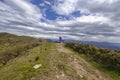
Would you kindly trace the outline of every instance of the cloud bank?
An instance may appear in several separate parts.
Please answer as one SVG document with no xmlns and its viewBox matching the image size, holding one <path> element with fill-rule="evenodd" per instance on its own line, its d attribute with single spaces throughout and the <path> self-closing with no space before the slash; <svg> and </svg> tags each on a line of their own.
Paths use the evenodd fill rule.
<svg viewBox="0 0 120 80">
<path fill-rule="evenodd" d="M 36 37 L 45 38 L 57 38 L 60 36 L 64 37 L 65 39 L 84 40 L 103 41 L 115 42 L 119 42 L 120 40 L 120 8 L 119 10 L 120 4 L 120 0 L 52 0 L 54 1 L 46 0 L 0 0 L 0 32 L 7 32 L 20 35 L 24 35 Z M 51 17 L 51 19 L 47 18 L 50 17 Z"/>
</svg>

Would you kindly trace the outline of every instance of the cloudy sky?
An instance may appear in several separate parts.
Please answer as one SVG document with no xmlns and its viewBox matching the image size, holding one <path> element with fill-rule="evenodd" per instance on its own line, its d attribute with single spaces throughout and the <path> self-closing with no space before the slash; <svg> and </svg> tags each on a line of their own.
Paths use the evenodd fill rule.
<svg viewBox="0 0 120 80">
<path fill-rule="evenodd" d="M 119 42 L 120 42 L 120 0 L 0 0 L 0 32 L 7 32 L 19 35 L 24 35 L 36 37 L 45 38 L 57 38 L 60 36 L 61 36 L 66 39 L 82 40 L 97 41 Z"/>
</svg>

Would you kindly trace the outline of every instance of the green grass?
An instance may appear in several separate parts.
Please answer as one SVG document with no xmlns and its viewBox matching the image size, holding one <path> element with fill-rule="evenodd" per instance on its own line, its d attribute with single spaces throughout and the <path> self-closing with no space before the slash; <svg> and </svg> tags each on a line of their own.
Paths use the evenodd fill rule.
<svg viewBox="0 0 120 80">
<path fill-rule="evenodd" d="M 26 55 L 26 54 L 28 50 L 40 45 L 41 44 L 46 40 L 32 38 L 32 37 L 23 36 L 19 36 L 11 34 L 5 33 L 0 33 L 0 67 L 4 65 L 10 60 L 15 58 L 19 56 Z"/>
<path fill-rule="evenodd" d="M 40 74 L 44 74 L 45 71 L 46 73 L 46 69 L 48 66 L 47 67 L 48 61 L 46 57 L 49 55 L 50 50 L 52 46 L 52 44 L 50 43 L 46 43 L 41 46 L 39 46 L 29 50 L 28 55 L 23 55 L 25 56 L 18 57 L 8 62 L 7 64 L 0 68 L 0 80 L 25 80 L 29 79 L 28 80 L 36 78 L 35 79 L 35 80 L 39 80 L 38 79 L 40 76 Z M 42 66 L 40 68 L 36 69 L 33 68 L 34 64 L 35 65 L 37 64 L 41 64 Z"/>
<path fill-rule="evenodd" d="M 66 77 L 67 75 L 67 78 L 71 79 L 80 80 L 80 77 L 73 68 L 68 65 L 68 61 L 69 55 L 67 54 L 58 52 L 56 48 L 57 47 L 56 44 L 52 43 L 45 42 L 42 46 L 39 46 L 29 50 L 26 54 L 27 55 L 22 55 L 11 60 L 7 62 L 7 64 L 1 67 L 0 70 L 0 80 L 41 80 L 39 79 L 44 80 L 56 80 L 56 75 L 61 76 L 61 75 L 63 71 Z M 41 64 L 42 66 L 40 68 L 36 69 L 33 68 L 34 64 L 35 65 L 37 64 Z"/>
<path fill-rule="evenodd" d="M 113 78 L 113 80 L 120 80 L 120 73 L 116 72 L 118 71 L 111 70 L 107 68 L 106 68 L 101 64 L 94 61 L 93 60 L 92 58 L 84 54 L 81 54 L 75 51 L 74 50 L 67 47 L 65 48 L 67 48 L 74 52 L 78 55 L 83 58 L 88 62 L 91 64 L 93 64 L 91 65 L 103 72 L 107 74 Z M 88 70 L 89 70 L 89 69 L 88 68 Z"/>
<path fill-rule="evenodd" d="M 105 66 L 99 63 L 97 63 L 97 62 L 93 61 L 93 59 L 91 57 L 84 54 L 79 53 L 70 48 L 69 48 L 65 46 L 67 48 L 74 52 L 78 55 L 94 66 L 90 64 L 99 70 L 107 74 L 113 78 L 113 80 L 120 80 L 120 73 L 118 71 L 115 70 L 113 70 L 103 66 Z M 90 71 L 91 73 L 92 71 Z M 88 67 L 89 68 L 89 67 Z M 89 70 L 89 69 L 88 70 Z"/>
<path fill-rule="evenodd" d="M 101 64 L 98 63 L 94 61 L 89 57 L 83 54 L 79 54 L 81 55 L 79 56 L 83 58 L 90 63 L 95 67 L 101 71 L 104 72 L 113 78 L 113 80 L 120 80 L 120 73 L 116 72 L 118 71 L 111 70 L 107 68 L 106 68 Z"/>
</svg>

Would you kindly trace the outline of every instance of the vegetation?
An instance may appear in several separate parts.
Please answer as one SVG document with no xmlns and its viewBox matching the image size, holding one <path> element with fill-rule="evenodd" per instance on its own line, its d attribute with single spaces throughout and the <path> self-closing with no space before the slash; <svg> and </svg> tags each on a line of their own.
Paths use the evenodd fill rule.
<svg viewBox="0 0 120 80">
<path fill-rule="evenodd" d="M 99 48 L 96 47 L 91 45 L 78 43 L 69 42 L 65 44 L 65 46 L 70 48 L 79 53 L 79 54 L 83 54 L 89 57 L 91 57 L 89 58 L 96 62 L 101 64 L 103 68 L 104 67 L 106 69 L 111 70 L 109 71 L 114 71 L 118 73 L 120 72 L 120 51 L 115 50 L 111 50 Z"/>
<path fill-rule="evenodd" d="M 7 64 L 1 67 L 0 70 L 0 80 L 40 80 L 40 78 L 41 78 L 46 74 L 48 73 L 48 67 L 49 69 L 48 61 L 49 61 L 47 57 L 48 56 L 52 45 L 49 43 L 45 43 L 41 46 L 39 46 L 32 48 L 34 49 L 29 49 L 27 53 L 28 53 L 27 55 L 23 55 L 15 58 L 7 62 Z M 40 67 L 36 69 L 36 68 L 33 67 L 36 65 L 41 65 Z M 45 50 L 46 49 L 48 50 Z"/>
<path fill-rule="evenodd" d="M 22 36 L 18 36 L 6 33 L 0 33 L 0 66 L 3 66 L 4 65 L 10 60 L 17 57 L 18 56 L 25 54 L 26 54 L 27 50 L 39 45 L 43 43 L 41 42 L 43 41 L 35 39 L 30 37 Z"/>
<path fill-rule="evenodd" d="M 93 71 L 95 68 L 91 66 L 90 68 L 88 64 L 89 63 L 84 62 L 79 56 L 75 55 L 74 52 L 71 51 L 63 47 L 64 44 L 54 43 L 51 42 L 51 43 L 41 39 L 36 39 L 31 37 L 23 36 L 18 36 L 6 33 L 0 33 L 0 80 L 68 80 L 66 79 L 75 80 L 88 80 L 91 74 L 94 75 L 93 79 L 95 79 L 95 76 L 102 76 L 103 74 L 96 75 L 95 71 Z M 80 49 L 80 45 L 71 43 L 66 43 L 66 46 L 71 48 L 78 52 L 78 49 L 80 52 L 81 53 L 83 53 L 89 56 L 93 55 L 92 58 L 92 59 L 97 61 L 93 52 L 94 51 L 98 52 L 98 54 L 105 52 L 104 49 L 99 49 L 95 47 L 89 45 L 89 48 L 88 45 L 81 45 L 81 51 L 79 49 Z M 97 60 L 100 62 L 98 63 L 106 64 L 101 61 Z M 78 70 L 82 70 L 84 71 L 82 73 Z M 118 53 L 120 52 L 118 51 L 112 51 Z M 83 74 L 81 74 L 85 71 L 84 70 L 87 71 Z M 86 49 L 90 50 L 86 52 Z M 110 51 L 106 51 L 106 53 L 108 52 L 112 52 Z M 104 75 L 103 78 L 105 78 Z M 80 69 L 78 68 L 81 67 Z M 90 74 L 85 74 L 88 73 Z M 81 62 L 82 60 L 83 62 Z M 109 80 L 109 78 L 107 79 Z M 76 66 L 73 66 L 74 65 Z M 83 67 L 85 68 L 82 68 Z"/>
<path fill-rule="evenodd" d="M 18 36 L 6 33 L 0 33 L 0 65 L 1 63 L 0 70 L 0 80 L 41 80 L 56 80 L 56 78 L 60 78 L 62 75 L 62 77 L 66 76 L 66 78 L 74 79 L 79 80 L 80 80 L 80 78 L 77 74 L 75 70 L 74 71 L 71 66 L 70 68 L 67 64 L 68 55 L 67 55 L 63 53 L 61 54 L 61 53 L 57 51 L 56 46 L 54 43 L 50 43 L 45 41 L 46 40 L 38 39 L 40 40 L 29 37 L 23 36 Z M 38 66 L 39 64 L 39 68 Z"/>
</svg>

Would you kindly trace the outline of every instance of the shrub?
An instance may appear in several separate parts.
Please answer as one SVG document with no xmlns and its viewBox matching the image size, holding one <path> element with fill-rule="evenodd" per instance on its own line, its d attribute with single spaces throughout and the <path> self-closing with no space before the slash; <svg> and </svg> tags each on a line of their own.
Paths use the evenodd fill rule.
<svg viewBox="0 0 120 80">
<path fill-rule="evenodd" d="M 84 54 L 91 57 L 93 60 L 101 64 L 105 67 L 107 68 L 116 70 L 120 72 L 120 51 L 116 50 L 111 50 L 98 48 L 87 44 L 84 44 L 78 43 L 69 42 L 64 45 L 67 47 L 68 47 L 81 54 Z"/>
</svg>

